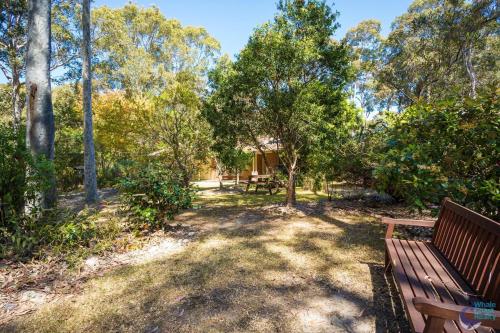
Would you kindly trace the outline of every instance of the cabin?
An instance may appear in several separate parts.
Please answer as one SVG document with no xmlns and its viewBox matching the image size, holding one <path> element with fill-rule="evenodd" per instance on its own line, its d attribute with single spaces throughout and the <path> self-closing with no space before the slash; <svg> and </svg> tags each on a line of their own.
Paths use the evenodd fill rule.
<svg viewBox="0 0 500 333">
<path fill-rule="evenodd" d="M 253 154 L 251 162 L 239 174 L 239 179 L 248 179 L 249 176 L 254 175 L 261 175 L 270 174 L 277 170 L 282 168 L 282 164 L 279 157 L 280 144 L 277 140 L 270 138 L 259 138 L 260 150 L 255 147 L 246 146 L 244 150 Z M 197 180 L 218 180 L 217 167 L 215 159 L 211 159 L 206 165 L 202 167 L 197 176 Z M 236 175 L 227 171 L 223 176 L 224 179 L 235 179 Z M 262 153 L 263 151 L 265 155 L 265 159 Z M 265 160 L 267 160 L 267 166 Z"/>
</svg>

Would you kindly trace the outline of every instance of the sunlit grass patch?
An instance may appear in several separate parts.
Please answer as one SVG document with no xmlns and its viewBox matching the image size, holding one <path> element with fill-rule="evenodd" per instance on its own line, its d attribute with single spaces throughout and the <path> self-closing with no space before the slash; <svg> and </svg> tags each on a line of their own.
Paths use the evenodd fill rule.
<svg viewBox="0 0 500 333">
<path fill-rule="evenodd" d="M 118 269 L 88 282 L 80 295 L 46 306 L 38 312 L 12 323 L 9 330 L 48 332 L 107 332 L 111 331 L 130 332 L 223 332 L 227 331 L 248 332 L 299 332 L 307 328 L 318 331 L 330 331 L 343 325 L 332 319 L 335 314 L 344 315 L 366 311 L 363 320 L 374 329 L 377 316 L 387 316 L 380 304 L 373 305 L 379 285 L 383 280 L 382 269 L 383 257 L 382 226 L 371 217 L 359 215 L 338 214 L 332 209 L 309 214 L 279 215 L 259 208 L 284 199 L 284 195 L 244 194 L 233 193 L 207 196 L 200 199 L 201 208 L 188 211 L 180 217 L 179 222 L 199 231 L 195 239 L 181 250 L 157 260 Z M 322 199 L 321 195 L 300 191 L 298 197 L 300 202 Z"/>
<path fill-rule="evenodd" d="M 276 194 L 271 195 L 265 190 L 260 190 L 256 193 L 252 188 L 249 192 L 229 193 L 225 192 L 221 192 L 221 194 L 214 194 L 214 191 L 207 194 L 202 193 L 198 194 L 195 205 L 208 206 L 229 206 L 234 207 L 268 205 L 285 203 L 286 199 L 286 192 L 282 190 Z M 301 188 L 297 188 L 296 196 L 299 203 L 306 203 L 326 199 L 328 198 L 327 194 L 321 192 L 313 193 L 312 191 L 304 190 Z"/>
</svg>

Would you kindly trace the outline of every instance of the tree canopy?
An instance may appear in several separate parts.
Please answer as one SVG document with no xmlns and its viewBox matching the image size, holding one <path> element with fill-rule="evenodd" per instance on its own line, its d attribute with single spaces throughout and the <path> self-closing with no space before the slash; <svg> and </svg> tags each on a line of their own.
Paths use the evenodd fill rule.
<svg viewBox="0 0 500 333">
<path fill-rule="evenodd" d="M 288 174 L 287 203 L 292 206 L 295 202 L 295 182 L 298 171 L 313 147 L 321 138 L 336 130 L 332 123 L 343 111 L 341 104 L 345 97 L 343 91 L 350 74 L 350 67 L 347 48 L 344 44 L 333 41 L 332 36 L 337 27 L 336 14 L 325 3 L 318 1 L 281 1 L 278 6 L 278 13 L 272 22 L 268 22 L 256 29 L 234 63 L 221 62 L 212 76 L 212 84 L 214 88 L 210 116 L 224 121 L 222 126 L 235 124 L 235 128 L 255 142 L 261 135 L 275 139 L 282 160 Z M 231 132 L 218 131 L 223 135 L 231 136 Z"/>
<path fill-rule="evenodd" d="M 218 42 L 204 28 L 187 26 L 182 26 L 178 20 L 168 19 L 155 6 L 143 8 L 134 4 L 128 4 L 121 8 L 98 7 L 93 12 L 95 59 L 95 74 L 102 87 L 123 89 L 132 94 L 136 93 L 143 94 L 152 93 L 158 95 L 176 78 L 176 74 L 180 72 L 188 72 L 193 73 L 200 77 L 204 75 L 220 47 Z"/>
</svg>

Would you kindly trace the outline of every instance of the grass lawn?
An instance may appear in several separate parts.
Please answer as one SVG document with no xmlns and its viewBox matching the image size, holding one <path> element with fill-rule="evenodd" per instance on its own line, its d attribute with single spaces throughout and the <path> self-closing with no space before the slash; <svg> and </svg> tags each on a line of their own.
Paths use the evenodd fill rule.
<svg viewBox="0 0 500 333">
<path fill-rule="evenodd" d="M 35 313 L 21 317 L 1 329 L 9 331 L 44 332 L 383 332 L 407 331 L 400 307 L 391 296 L 383 272 L 383 226 L 373 217 L 359 213 L 338 209 L 323 200 L 318 202 L 324 196 L 302 191 L 298 192 L 299 209 L 295 213 L 283 215 L 274 203 L 284 201 L 283 193 L 276 195 L 229 193 L 205 189 L 196 202 L 197 207 L 178 216 L 177 221 L 196 230 L 196 236 L 182 251 L 160 257 L 156 260 L 116 269 L 102 276 L 89 280 L 81 293 L 65 300 L 50 303 Z"/>
</svg>

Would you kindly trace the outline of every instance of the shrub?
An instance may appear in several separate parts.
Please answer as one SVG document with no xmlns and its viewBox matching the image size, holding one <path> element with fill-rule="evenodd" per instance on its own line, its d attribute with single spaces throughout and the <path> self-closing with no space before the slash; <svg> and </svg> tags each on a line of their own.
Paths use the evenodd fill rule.
<svg viewBox="0 0 500 333">
<path fill-rule="evenodd" d="M 83 166 L 83 130 L 81 98 L 81 90 L 78 85 L 61 85 L 53 89 L 53 107 L 56 125 L 55 140 L 56 151 L 54 163 L 57 177 L 57 186 L 60 191 L 68 191 L 76 188 L 83 183 L 83 173 L 77 169 Z"/>
<path fill-rule="evenodd" d="M 10 214 L 22 211 L 24 204 L 24 189 L 26 182 L 26 165 L 30 157 L 25 148 L 24 132 L 20 133 L 17 136 L 10 126 L 0 124 L 0 208 L 2 211 L 3 222 L 10 219 Z"/>
<path fill-rule="evenodd" d="M 133 172 L 128 176 L 123 178 L 119 184 L 119 188 L 123 194 L 126 202 L 130 209 L 139 219 L 139 227 L 143 229 L 160 228 L 164 226 L 167 220 L 173 219 L 174 215 L 182 209 L 191 207 L 194 194 L 192 189 L 184 186 L 182 180 L 178 178 L 169 171 L 165 170 L 164 166 L 152 164 L 144 168 L 137 172 Z"/>
<path fill-rule="evenodd" d="M 77 213 L 68 210 L 54 209 L 39 217 L 32 215 L 19 216 L 11 229 L 0 228 L 1 241 L 0 246 L 0 258 L 10 257 L 20 259 L 34 257 L 40 258 L 48 254 L 53 255 L 63 255 L 65 260 L 70 264 L 75 263 L 87 254 L 100 252 L 111 246 L 112 242 L 121 231 L 121 227 L 112 221 L 100 224 L 96 223 L 92 210 L 87 210 Z"/>
<path fill-rule="evenodd" d="M 497 142 L 500 122 L 499 108 L 497 96 L 493 93 L 473 100 L 469 99 L 461 101 L 452 100 L 434 104 L 420 104 L 410 107 L 400 114 L 393 114 L 388 117 L 388 128 L 385 146 L 382 152 L 380 165 L 375 170 L 377 187 L 422 209 L 430 204 L 437 204 L 446 196 L 479 212 L 498 219 L 500 203 L 500 171 L 497 164 L 500 159 L 500 153 Z"/>
<path fill-rule="evenodd" d="M 42 156 L 33 158 L 26 148 L 24 127 L 16 134 L 10 126 L 0 124 L 0 216 L 3 227 L 10 227 L 21 215 L 36 213 L 40 207 L 35 206 L 37 193 L 41 192 L 47 189 L 49 185 L 48 179 L 53 169 L 53 163 L 47 160 Z M 24 208 L 29 207 L 28 211 Z"/>
<path fill-rule="evenodd" d="M 37 221 L 40 217 L 40 209 L 37 205 L 36 196 L 50 185 L 48 180 L 53 168 L 53 163 L 43 157 L 33 158 L 26 148 L 24 127 L 19 129 L 18 133 L 14 132 L 11 126 L 0 123 L 0 253 L 2 257 L 11 252 L 18 255 L 23 256 L 31 252 L 39 242 L 38 235 L 33 231 L 39 226 Z"/>
</svg>

